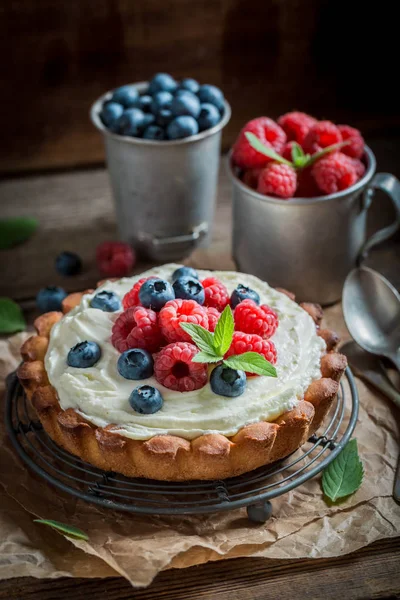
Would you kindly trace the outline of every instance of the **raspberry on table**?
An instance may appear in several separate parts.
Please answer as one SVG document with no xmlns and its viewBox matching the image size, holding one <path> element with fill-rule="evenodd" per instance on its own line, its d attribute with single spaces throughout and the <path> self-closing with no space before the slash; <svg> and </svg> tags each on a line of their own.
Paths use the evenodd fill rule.
<svg viewBox="0 0 400 600">
<path fill-rule="evenodd" d="M 244 172 L 242 176 L 242 180 L 244 184 L 255 190 L 257 189 L 258 183 L 258 179 L 262 169 L 258 168 L 256 169 L 249 169 L 245 171 Z"/>
<path fill-rule="evenodd" d="M 259 177 L 257 192 L 266 195 L 273 195 L 285 199 L 293 197 L 295 193 L 297 185 L 297 177 L 295 169 L 289 165 L 273 162 L 267 165 L 262 171 Z"/>
<path fill-rule="evenodd" d="M 304 151 L 313 154 L 331 145 L 339 143 L 343 141 L 341 133 L 336 125 L 329 121 L 321 121 L 313 125 L 306 136 L 303 145 Z"/>
<path fill-rule="evenodd" d="M 125 310 L 131 307 L 141 305 L 139 298 L 140 289 L 143 283 L 149 279 L 155 279 L 155 276 L 151 276 L 151 277 L 139 279 L 134 285 L 130 291 L 126 293 L 122 300 L 122 304 L 124 309 Z"/>
<path fill-rule="evenodd" d="M 214 332 L 221 313 L 215 308 L 213 307 L 206 307 L 208 318 L 208 329 L 210 332 Z"/>
<path fill-rule="evenodd" d="M 217 309 L 218 311 L 222 312 L 229 302 L 229 293 L 225 285 L 220 282 L 217 278 L 213 277 L 208 277 L 201 282 L 204 287 L 205 297 L 204 305 L 208 307 L 212 307 Z"/>
<path fill-rule="evenodd" d="M 169 389 L 184 392 L 192 391 L 204 387 L 208 379 L 208 373 L 207 364 L 192 362 L 192 358 L 198 353 L 197 347 L 193 344 L 186 342 L 178 342 L 169 344 L 158 353 L 155 358 L 154 369 L 154 373 L 157 381 Z"/>
<path fill-rule="evenodd" d="M 236 306 L 234 312 L 235 330 L 251 334 L 256 334 L 265 339 L 269 338 L 275 333 L 279 322 L 277 313 L 273 309 L 266 305 L 258 306 L 252 299 L 246 299 Z"/>
<path fill-rule="evenodd" d="M 331 194 L 348 188 L 354 184 L 357 180 L 357 174 L 355 168 L 347 156 L 338 151 L 327 155 L 318 160 L 312 167 L 312 173 L 320 190 L 326 194 Z"/>
<path fill-rule="evenodd" d="M 347 155 L 352 158 L 359 159 L 363 156 L 365 143 L 360 131 L 350 126 L 346 125 L 338 125 L 338 128 L 341 134 L 344 141 L 350 141 L 350 144 L 346 145 L 341 148 L 341 152 Z"/>
<path fill-rule="evenodd" d="M 272 159 L 257 151 L 251 146 L 246 137 L 246 132 L 252 132 L 264 145 L 280 154 L 286 142 L 286 135 L 282 128 L 270 118 L 265 117 L 261 117 L 248 122 L 242 129 L 233 147 L 232 158 L 234 164 L 243 169 L 261 168 L 271 161 Z"/>
<path fill-rule="evenodd" d="M 121 242 L 105 242 L 97 246 L 96 251 L 96 260 L 98 268 L 103 275 L 111 277 L 122 277 L 127 275 L 131 272 L 136 260 L 135 254 L 132 248 L 129 244 Z"/>
<path fill-rule="evenodd" d="M 266 340 L 260 337 L 259 335 L 240 332 L 236 331 L 233 335 L 231 346 L 225 356 L 238 355 L 248 352 L 255 352 L 262 355 L 272 364 L 276 364 L 277 358 L 277 352 L 274 343 L 270 340 Z"/>
<path fill-rule="evenodd" d="M 317 120 L 311 116 L 302 112 L 294 111 L 285 114 L 278 118 L 278 123 L 285 132 L 287 136 L 288 141 L 295 141 L 301 145 L 303 144 L 305 138 L 311 127 L 317 123 Z"/>
<path fill-rule="evenodd" d="M 121 353 L 131 348 L 141 348 L 153 352 L 157 351 L 160 347 L 162 342 L 162 334 L 157 319 L 157 313 L 150 309 L 139 306 L 129 308 L 118 317 L 113 326 L 111 341 L 113 346 Z"/>
<path fill-rule="evenodd" d="M 159 313 L 159 323 L 162 333 L 168 342 L 191 341 L 190 335 L 180 327 L 180 323 L 189 323 L 196 324 L 208 329 L 209 323 L 207 310 L 202 306 L 193 300 L 175 299 L 166 303 Z"/>
</svg>

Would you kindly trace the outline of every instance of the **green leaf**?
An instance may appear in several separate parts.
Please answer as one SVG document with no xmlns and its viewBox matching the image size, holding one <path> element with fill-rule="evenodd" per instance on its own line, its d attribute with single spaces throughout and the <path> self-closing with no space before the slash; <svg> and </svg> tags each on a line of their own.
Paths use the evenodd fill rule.
<svg viewBox="0 0 400 600">
<path fill-rule="evenodd" d="M 320 151 L 312 155 L 308 155 L 308 159 L 307 161 L 303 166 L 309 167 L 310 166 L 320 158 L 327 154 L 335 151 L 338 150 L 344 146 L 348 145 L 350 143 L 350 139 L 327 147 Z"/>
<path fill-rule="evenodd" d="M 292 152 L 291 150 L 292 161 L 296 167 L 299 161 L 301 162 L 304 157 L 304 152 L 302 148 L 297 142 L 293 142 L 292 145 Z"/>
<path fill-rule="evenodd" d="M 5 297 L 0 297 L 0 333 L 4 334 L 13 333 L 24 330 L 26 327 L 26 323 L 21 309 L 19 305 L 9 298 Z"/>
<path fill-rule="evenodd" d="M 190 323 L 180 323 L 181 328 L 190 335 L 191 339 L 192 339 L 199 349 L 214 356 L 217 354 L 214 349 L 214 342 L 213 335 L 207 330 L 199 325 Z"/>
<path fill-rule="evenodd" d="M 223 360 L 223 356 L 220 356 L 200 351 L 192 358 L 192 362 L 203 363 L 215 363 L 221 361 L 219 360 Z"/>
<path fill-rule="evenodd" d="M 246 352 L 239 355 L 233 355 L 224 360 L 223 363 L 231 368 L 241 370 L 260 375 L 275 377 L 277 377 L 276 368 L 260 354 L 255 352 Z"/>
<path fill-rule="evenodd" d="M 35 519 L 34 522 L 46 525 L 62 533 L 67 536 L 75 539 L 79 539 L 87 541 L 89 538 L 87 534 L 78 528 L 73 526 L 56 521 L 52 520 L 44 519 Z"/>
<path fill-rule="evenodd" d="M 22 243 L 31 237 L 37 228 L 38 222 L 36 219 L 28 217 L 12 217 L 14 218 L 2 219 L 0 221 L 0 249 L 7 249 Z"/>
<path fill-rule="evenodd" d="M 357 439 L 351 439 L 339 454 L 328 466 L 323 472 L 322 485 L 324 493 L 332 502 L 349 495 L 358 490 L 362 482 L 364 473 L 363 466 L 358 454 Z"/>
<path fill-rule="evenodd" d="M 228 304 L 222 313 L 219 318 L 214 332 L 214 348 L 217 353 L 223 356 L 227 351 L 231 345 L 233 336 L 234 328 L 234 320 L 231 308 Z"/>
<path fill-rule="evenodd" d="M 245 132 L 245 135 L 250 144 L 254 149 L 268 157 L 278 162 L 291 166 L 293 166 L 291 162 L 286 160 L 280 155 L 270 148 L 266 147 L 253 133 L 249 132 Z"/>
</svg>

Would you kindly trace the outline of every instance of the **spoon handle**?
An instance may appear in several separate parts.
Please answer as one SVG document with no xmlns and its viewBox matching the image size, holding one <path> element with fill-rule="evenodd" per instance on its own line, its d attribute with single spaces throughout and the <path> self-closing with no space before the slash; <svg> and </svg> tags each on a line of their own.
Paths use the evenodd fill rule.
<svg viewBox="0 0 400 600">
<path fill-rule="evenodd" d="M 390 359 L 396 367 L 399 372 L 400 372 L 400 347 L 398 350 L 390 355 Z"/>
</svg>

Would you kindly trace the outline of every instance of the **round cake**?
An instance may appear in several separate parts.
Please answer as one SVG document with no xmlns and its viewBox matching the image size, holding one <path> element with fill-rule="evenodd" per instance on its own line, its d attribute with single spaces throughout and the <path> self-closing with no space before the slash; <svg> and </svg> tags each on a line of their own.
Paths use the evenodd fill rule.
<svg viewBox="0 0 400 600">
<path fill-rule="evenodd" d="M 63 313 L 46 313 L 35 321 L 37 332 L 22 348 L 23 363 L 17 373 L 48 434 L 61 446 L 95 466 L 127 475 L 168 480 L 213 479 L 234 476 L 285 457 L 299 447 L 320 425 L 337 393 L 338 382 L 346 366 L 346 358 L 335 352 L 338 337 L 331 331 L 321 328 L 322 310 L 315 304 L 297 304 L 289 292 L 272 288 L 254 276 L 233 272 L 192 271 L 174 263 L 152 269 L 138 276 L 100 283 L 98 289 L 70 295 L 64 300 Z"/>
</svg>

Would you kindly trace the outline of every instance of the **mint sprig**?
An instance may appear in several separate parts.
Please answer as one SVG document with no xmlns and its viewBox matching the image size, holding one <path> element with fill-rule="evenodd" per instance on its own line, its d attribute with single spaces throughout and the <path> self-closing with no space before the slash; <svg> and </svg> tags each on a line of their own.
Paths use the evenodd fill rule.
<svg viewBox="0 0 400 600">
<path fill-rule="evenodd" d="M 29 217 L 11 217 L 13 218 L 0 219 L 0 250 L 7 249 L 24 242 L 32 236 L 38 226 L 38 222 L 37 219 Z"/>
<path fill-rule="evenodd" d="M 334 502 L 353 493 L 358 490 L 362 483 L 364 472 L 363 465 L 358 455 L 357 440 L 352 438 L 338 455 L 328 466 L 323 473 L 322 482 L 322 486 L 325 496 Z"/>
<path fill-rule="evenodd" d="M 253 133 L 249 132 L 245 132 L 245 135 L 250 144 L 254 149 L 268 157 L 276 161 L 287 165 L 292 167 L 292 163 L 281 156 L 272 149 L 264 145 Z"/>
<path fill-rule="evenodd" d="M 89 538 L 87 534 L 78 528 L 61 522 L 47 519 L 35 519 L 34 522 L 45 525 L 49 526 L 59 532 L 67 536 L 74 539 L 79 539 L 87 541 Z"/>
</svg>

